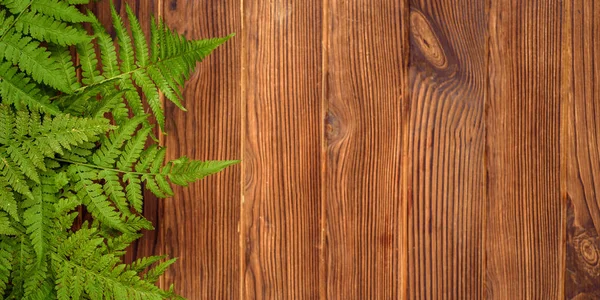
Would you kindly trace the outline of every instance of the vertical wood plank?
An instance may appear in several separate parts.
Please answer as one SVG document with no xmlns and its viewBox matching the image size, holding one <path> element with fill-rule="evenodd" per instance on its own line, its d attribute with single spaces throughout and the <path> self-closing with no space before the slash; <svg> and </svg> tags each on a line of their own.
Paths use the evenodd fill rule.
<svg viewBox="0 0 600 300">
<path fill-rule="evenodd" d="M 484 299 L 485 259 L 484 241 L 485 237 L 485 174 L 484 161 L 485 143 L 484 110 L 487 93 L 487 33 L 488 15 L 485 0 L 434 1 L 410 0 L 410 119 L 407 160 L 408 228 L 408 299 Z"/>
<path fill-rule="evenodd" d="M 597 17 L 600 13 L 600 4 L 595 1 L 572 0 L 565 2 L 565 23 L 568 27 L 563 36 L 568 40 L 563 45 L 564 85 L 563 114 L 562 159 L 565 167 L 563 191 L 567 201 L 566 246 L 565 299 L 600 299 L 600 120 L 600 68 L 600 21 Z"/>
<path fill-rule="evenodd" d="M 560 184 L 560 148 L 561 62 L 561 42 L 562 4 L 569 1 L 554 0 L 546 1 L 527 1 L 497 0 L 492 2 L 490 22 L 490 96 L 486 110 L 488 145 L 488 216 L 487 245 L 488 269 L 487 276 L 488 298 L 493 299 L 561 299 L 562 259 L 562 229 Z"/>
<path fill-rule="evenodd" d="M 239 243 L 238 224 L 240 217 L 240 166 L 234 166 L 216 175 L 207 178 L 186 188 L 176 188 L 174 197 L 160 201 L 160 220 L 161 244 L 166 254 L 179 258 L 177 263 L 167 272 L 162 283 L 166 288 L 173 282 L 179 293 L 190 299 L 230 299 L 239 297 Z M 199 64 L 197 70 L 186 85 L 184 95 L 187 112 L 182 111 L 169 101 L 165 101 L 167 159 L 172 159 L 185 155 L 191 158 L 204 160 L 223 159 L 239 159 L 241 155 L 241 140 L 240 37 L 235 37 L 213 52 L 206 60 Z M 241 32 L 241 17 L 239 1 L 227 0 L 187 1 L 167 0 L 162 9 L 166 23 L 174 29 L 193 39 L 224 36 L 233 32 Z"/>
<path fill-rule="evenodd" d="M 156 225 L 160 223 L 159 212 L 159 201 L 150 191 L 144 191 L 144 200 L 143 215 L 154 224 L 157 229 L 152 231 L 142 230 L 143 237 L 133 243 L 127 250 L 124 260 L 126 262 L 131 262 L 138 258 L 153 255 L 161 255 L 165 253 L 158 244 L 160 230 Z M 150 25 L 152 16 L 158 17 L 162 0 L 148 0 L 144 1 L 136 0 L 114 0 L 113 3 L 122 18 L 127 19 L 125 4 L 128 4 L 139 20 L 140 24 L 146 35 L 147 40 L 149 41 L 150 31 Z M 93 2 L 87 5 L 87 9 L 91 10 L 105 27 L 108 33 L 114 37 L 114 30 L 112 27 L 112 21 L 110 9 L 110 1 L 100 1 L 98 2 Z"/>
<path fill-rule="evenodd" d="M 320 164 L 321 52 L 322 1 L 282 0 L 267 1 L 243 1 L 243 14 L 242 93 L 244 117 L 243 166 L 244 197 L 242 204 L 242 285 L 241 297 L 245 299 L 315 299 L 319 292 L 319 254 L 321 229 L 320 222 L 321 209 Z"/>
<path fill-rule="evenodd" d="M 326 145 L 326 170 L 324 174 L 326 238 L 326 277 L 324 281 L 327 299 L 401 299 L 405 297 L 403 288 L 406 275 L 405 211 L 401 197 L 401 184 L 402 158 L 407 121 L 408 100 L 406 96 L 408 43 L 406 18 L 409 10 L 404 1 L 388 0 L 358 1 L 327 0 L 325 4 L 324 52 L 325 62 L 324 98 L 327 108 L 325 117 Z"/>
</svg>

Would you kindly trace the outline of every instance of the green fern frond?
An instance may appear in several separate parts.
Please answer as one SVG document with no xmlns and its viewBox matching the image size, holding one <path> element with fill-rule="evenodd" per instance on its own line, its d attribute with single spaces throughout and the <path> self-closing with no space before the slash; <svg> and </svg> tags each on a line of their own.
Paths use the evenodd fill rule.
<svg viewBox="0 0 600 300">
<path fill-rule="evenodd" d="M 37 111 L 55 115 L 60 113 L 59 109 L 49 101 L 49 97 L 43 94 L 38 88 L 36 84 L 31 83 L 31 79 L 7 62 L 0 62 L 0 77 L 2 77 L 0 81 L 0 95 L 2 98 L 4 104 L 13 104 L 19 111 L 27 108 L 33 111 Z"/>
<path fill-rule="evenodd" d="M 94 44 L 90 41 L 77 44 L 76 49 L 79 56 L 82 73 L 82 83 L 86 85 L 92 85 L 97 84 L 103 81 L 104 77 L 100 75 L 100 72 L 97 68 L 98 62 L 97 55 L 94 49 Z"/>
<path fill-rule="evenodd" d="M 158 280 L 165 272 L 168 268 L 170 266 L 177 261 L 177 258 L 173 258 L 159 264 L 155 267 L 149 270 L 144 277 L 144 281 L 145 280 L 152 283 L 156 283 Z"/>
<path fill-rule="evenodd" d="M 71 90 L 76 90 L 81 86 L 77 80 L 77 76 L 75 68 L 72 61 L 71 50 L 67 47 L 55 46 L 50 48 L 52 58 L 57 62 L 58 69 L 62 75 L 65 79 Z"/>
<path fill-rule="evenodd" d="M 184 156 L 178 159 L 171 161 L 162 169 L 161 173 L 166 176 L 175 184 L 185 186 L 189 183 L 202 179 L 207 176 L 217 173 L 230 166 L 231 166 L 240 162 L 234 160 L 226 161 L 203 161 L 191 160 Z"/>
<path fill-rule="evenodd" d="M 16 244 L 16 239 L 10 237 L 0 236 L 0 295 L 4 295 L 9 284 L 10 278 L 11 273 L 15 258 Z"/>
<path fill-rule="evenodd" d="M 52 57 L 50 52 L 40 46 L 39 42 L 34 40 L 30 37 L 22 36 L 12 29 L 4 33 L 3 39 L 0 39 L 0 58 L 18 66 L 20 70 L 26 73 L 37 81 L 48 85 L 62 92 L 70 92 L 70 87 L 65 84 L 65 79 L 61 74 L 57 68 L 56 63 Z M 7 80 L 6 74 L 0 74 L 0 79 Z"/>
<path fill-rule="evenodd" d="M 50 237 L 52 236 L 53 226 L 52 217 L 54 217 L 54 204 L 57 200 L 55 195 L 58 191 L 54 185 L 53 173 L 46 173 L 42 175 L 43 180 L 40 185 L 36 186 L 33 190 L 34 197 L 23 202 L 22 206 L 25 210 L 23 216 L 23 223 L 26 227 L 31 239 L 31 243 L 37 255 L 37 263 L 41 263 L 50 246 Z"/>
<path fill-rule="evenodd" d="M 0 0 L 0 297 L 11 299 L 183 299 L 170 288 L 164 292 L 153 284 L 175 260 L 159 256 L 139 260 L 130 265 L 123 264 L 122 259 L 128 246 L 141 236 L 140 231 L 153 229 L 152 224 L 140 214 L 143 208 L 143 186 L 160 197 L 173 196 L 172 184 L 185 185 L 221 170 L 237 161 L 194 161 L 185 157 L 165 163 L 166 148 L 147 143 L 149 138 L 155 141 L 152 120 L 164 130 L 165 117 L 161 95 L 185 111 L 182 88 L 197 64 L 227 39 L 189 40 L 167 27 L 164 22 L 152 21 L 149 41 L 130 6 L 125 6 L 127 18 L 123 19 L 111 3 L 111 12 L 115 40 L 91 12 L 82 13 L 76 4 L 87 4 L 90 0 Z M 91 221 L 73 227 L 81 207 L 91 214 Z"/>
<path fill-rule="evenodd" d="M 145 116 L 139 116 L 128 120 L 128 122 L 122 125 L 116 130 L 110 132 L 110 134 L 101 141 L 102 147 L 95 152 L 92 159 L 95 165 L 103 167 L 112 167 L 121 153 L 121 149 L 126 141 L 130 140 L 139 125 L 145 120 Z"/>
<path fill-rule="evenodd" d="M 152 33 L 150 43 L 152 52 L 149 52 L 145 37 L 137 20 L 128 6 L 126 8 L 132 33 L 128 33 L 125 22 L 111 5 L 111 13 L 119 47 L 118 54 L 114 46 L 107 43 L 108 37 L 97 21 L 93 21 L 95 34 L 98 38 L 104 67 L 102 72 L 99 71 L 98 62 L 91 46 L 83 45 L 78 46 L 79 52 L 83 55 L 85 60 L 82 64 L 83 76 L 83 83 L 89 86 L 84 89 L 90 88 L 107 80 L 121 79 L 120 88 L 134 91 L 136 86 L 140 87 L 147 99 L 160 127 L 164 130 L 164 113 L 160 103 L 159 92 L 179 107 L 183 109 L 181 91 L 185 81 L 196 66 L 196 63 L 201 61 L 220 45 L 232 36 L 222 38 L 191 41 L 172 31 L 164 24 L 157 25 L 153 22 L 151 29 Z M 139 96 L 134 92 L 127 92 L 125 96 L 135 115 L 143 114 L 143 110 Z M 115 59 L 118 55 L 120 65 L 119 72 L 115 72 L 117 64 Z"/>
<path fill-rule="evenodd" d="M 13 228 L 12 223 L 7 213 L 0 211 L 0 235 L 9 235 L 9 236 L 18 234 L 18 231 L 17 231 Z"/>
<path fill-rule="evenodd" d="M 112 205 L 103 191 L 103 187 L 99 184 L 93 181 L 98 180 L 98 172 L 95 170 L 84 166 L 72 165 L 69 169 L 70 176 L 73 178 L 74 185 L 73 190 L 95 219 L 112 228 L 119 230 L 123 232 L 127 232 L 124 222 L 121 219 L 119 214 Z"/>
<path fill-rule="evenodd" d="M 8 213 L 8 215 L 17 221 L 21 221 L 20 220 L 18 213 L 19 206 L 15 198 L 15 196 L 9 187 L 8 181 L 0 180 L 0 209 Z"/>
<path fill-rule="evenodd" d="M 55 19 L 60 20 L 71 23 L 77 23 L 86 22 L 90 20 L 85 14 L 81 13 L 77 7 L 66 2 L 58 0 L 32 0 L 30 6 L 32 11 L 50 16 Z"/>
<path fill-rule="evenodd" d="M 53 19 L 55 18 L 40 14 L 31 12 L 27 12 L 22 14 L 15 24 L 15 29 L 20 32 L 41 41 L 46 41 L 63 46 L 72 45 L 89 40 L 88 34 L 84 31 L 68 25 L 69 24 Z"/>
<path fill-rule="evenodd" d="M 138 259 L 127 266 L 127 269 L 132 270 L 139 274 L 146 270 L 148 268 L 152 265 L 166 258 L 168 256 L 164 255 L 162 256 L 153 256 L 143 257 Z"/>
</svg>

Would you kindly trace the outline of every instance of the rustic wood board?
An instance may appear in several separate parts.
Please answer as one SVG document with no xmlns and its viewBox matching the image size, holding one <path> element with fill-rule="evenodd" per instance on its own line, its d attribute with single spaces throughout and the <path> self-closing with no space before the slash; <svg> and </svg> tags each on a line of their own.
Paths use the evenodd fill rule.
<svg viewBox="0 0 600 300">
<path fill-rule="evenodd" d="M 574 0 L 565 3 L 566 28 L 563 35 L 566 40 L 563 44 L 563 92 L 562 147 L 564 190 L 566 201 L 566 251 L 565 280 L 565 299 L 600 299 L 600 239 L 598 235 L 600 231 L 600 91 L 600 78 L 598 74 L 600 70 L 600 21 L 597 16 L 600 12 L 600 4 L 595 1 Z"/>
<path fill-rule="evenodd" d="M 147 29 L 151 15 L 163 16 L 169 25 L 193 38 L 239 34 L 203 63 L 186 87 L 187 114 L 166 103 L 168 135 L 161 137 L 171 159 L 184 154 L 197 159 L 244 159 L 242 164 L 185 189 L 177 189 L 175 198 L 158 201 L 148 194 L 143 213 L 158 226 L 132 247 L 126 261 L 152 254 L 167 254 L 181 258 L 159 283 L 164 287 L 175 282 L 179 292 L 190 299 L 589 299 L 600 298 L 600 120 L 600 57 L 600 2 L 588 0 L 519 1 L 513 0 L 317 0 L 229 1 L 131 0 L 114 2 L 124 16 L 123 2 L 130 3 Z M 109 21 L 109 0 L 90 5 L 103 23 Z"/>
<path fill-rule="evenodd" d="M 241 276 L 242 288 L 240 297 L 244 299 L 313 299 L 319 296 L 319 256 L 321 245 L 321 161 L 320 157 L 321 121 L 321 1 L 296 1 L 275 0 L 271 1 L 242 1 L 242 66 L 243 186 L 241 225 Z"/>
<path fill-rule="evenodd" d="M 408 136 L 409 149 L 407 155 L 408 221 L 408 299 L 482 299 L 484 294 L 485 266 L 484 232 L 485 228 L 485 164 L 484 155 L 485 145 L 484 106 L 487 93 L 487 29 L 488 17 L 485 0 L 435 1 L 410 0 L 410 80 L 409 87 L 410 110 Z"/>
<path fill-rule="evenodd" d="M 402 154 L 405 147 L 404 138 L 408 124 L 407 117 L 408 100 L 406 90 L 408 45 L 404 20 L 409 8 L 401 1 L 390 0 L 356 1 L 327 0 L 324 7 L 324 120 L 325 138 L 322 143 L 325 149 L 323 184 L 325 213 L 324 217 L 326 246 L 323 255 L 326 266 L 323 270 L 321 282 L 324 286 L 321 296 L 330 299 L 403 299 L 406 274 L 406 248 L 405 244 L 406 210 L 401 188 L 402 172 Z"/>
<path fill-rule="evenodd" d="M 490 54 L 489 69 L 490 91 L 486 107 L 488 192 L 486 245 L 487 257 L 487 299 L 561 299 L 562 279 L 563 232 L 560 172 L 561 42 L 562 4 L 568 2 L 559 0 L 541 1 L 525 1 L 497 0 L 491 2 L 490 19 Z"/>
</svg>

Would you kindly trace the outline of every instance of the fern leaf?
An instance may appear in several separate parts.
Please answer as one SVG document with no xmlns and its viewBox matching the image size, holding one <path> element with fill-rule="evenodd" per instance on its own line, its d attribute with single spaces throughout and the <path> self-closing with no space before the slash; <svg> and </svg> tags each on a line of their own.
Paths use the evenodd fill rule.
<svg viewBox="0 0 600 300">
<path fill-rule="evenodd" d="M 144 280 L 154 283 L 158 281 L 159 277 L 163 275 L 169 266 L 176 262 L 178 258 L 173 258 L 159 264 L 154 268 L 148 271 L 146 275 L 144 276 Z"/>
<path fill-rule="evenodd" d="M 5 295 L 5 292 L 9 283 L 10 274 L 12 269 L 13 264 L 13 260 L 15 259 L 14 253 L 16 249 L 16 240 L 11 237 L 0 237 L 0 295 Z"/>
<path fill-rule="evenodd" d="M 40 182 L 39 176 L 37 172 L 36 168 L 31 160 L 27 157 L 25 153 L 22 152 L 20 148 L 13 144 L 11 144 L 6 147 L 6 152 L 13 161 L 18 165 L 21 170 L 21 172 L 36 183 L 39 184 Z"/>
<path fill-rule="evenodd" d="M 138 213 L 142 213 L 143 203 L 143 196 L 142 192 L 141 181 L 139 177 L 131 173 L 126 173 L 123 177 L 123 181 L 127 181 L 126 191 L 126 195 L 127 199 L 130 204 Z"/>
<path fill-rule="evenodd" d="M 95 152 L 92 158 L 95 165 L 105 167 L 110 167 L 114 165 L 118 157 L 121 153 L 121 149 L 124 143 L 131 138 L 138 126 L 145 120 L 145 116 L 139 116 L 130 120 L 115 131 L 110 132 L 110 134 L 101 141 L 102 147 Z"/>
<path fill-rule="evenodd" d="M 134 51 L 132 46 L 131 39 L 129 35 L 121 17 L 117 11 L 116 12 L 115 6 L 111 4 L 111 14 L 119 48 L 120 48 L 121 70 L 124 73 L 132 71 L 134 68 L 135 62 Z"/>
<path fill-rule="evenodd" d="M 166 167 L 162 171 L 163 174 L 167 175 L 171 182 L 178 185 L 187 186 L 188 183 L 196 181 L 210 175 L 221 171 L 229 166 L 239 163 L 239 161 L 202 161 L 190 160 L 185 156 L 169 162 Z"/>
<path fill-rule="evenodd" d="M 129 77 L 124 77 L 120 83 L 120 87 L 122 90 L 126 90 L 125 95 L 127 102 L 132 111 L 135 116 L 140 116 L 144 114 L 144 109 L 141 97 L 133 83 L 132 79 Z"/>
<path fill-rule="evenodd" d="M 72 59 L 71 53 L 68 47 L 54 47 L 50 49 L 53 59 L 57 62 L 58 69 L 69 86 L 71 90 L 76 90 L 81 86 L 77 80 L 77 75 L 73 64 Z"/>
<path fill-rule="evenodd" d="M 108 34 L 100 22 L 93 14 L 89 13 L 89 17 L 93 20 L 92 25 L 98 44 L 100 50 L 102 65 L 104 76 L 109 77 L 116 77 L 119 73 L 118 63 L 116 50 L 112 38 Z"/>
<path fill-rule="evenodd" d="M 55 19 L 62 20 L 67 22 L 76 23 L 85 22 L 89 21 L 89 18 L 83 14 L 74 6 L 59 0 L 33 0 L 30 7 L 32 11 L 44 14 L 52 17 Z"/>
<path fill-rule="evenodd" d="M 151 128 L 143 128 L 136 133 L 133 139 L 128 142 L 127 143 L 123 152 L 117 164 L 117 167 L 119 170 L 130 171 L 132 170 L 132 165 L 137 162 L 140 157 L 145 145 L 147 139 L 151 131 Z"/>
<path fill-rule="evenodd" d="M 120 260 L 111 254 L 104 255 L 97 259 L 98 254 L 95 254 L 96 259 L 85 261 L 81 261 L 69 260 L 62 257 L 55 256 L 55 259 L 68 266 L 73 270 L 73 277 L 82 277 L 87 279 L 83 283 L 85 291 L 94 299 L 95 295 L 99 299 L 103 299 L 103 294 L 110 294 L 111 298 L 120 299 L 147 299 L 154 300 L 163 299 L 161 291 L 155 286 L 145 281 L 141 280 L 135 272 L 127 270 L 125 265 L 119 264 Z"/>
<path fill-rule="evenodd" d="M 82 83 L 86 85 L 98 84 L 102 82 L 104 79 L 97 67 L 98 63 L 96 52 L 95 52 L 93 43 L 91 41 L 78 44 L 76 48 L 79 55 L 82 72 Z"/>
<path fill-rule="evenodd" d="M 145 73 L 140 71 L 135 71 L 137 72 L 133 72 L 132 76 L 136 84 L 141 87 L 142 90 L 147 97 L 148 103 L 152 110 L 161 129 L 164 130 L 164 123 L 165 119 L 163 110 L 159 94 L 157 88 L 150 78 Z"/>
<path fill-rule="evenodd" d="M 14 64 L 17 64 L 19 68 L 31 76 L 38 82 L 42 82 L 54 88 L 63 92 L 70 92 L 70 87 L 66 85 L 59 71 L 57 70 L 55 61 L 50 57 L 50 53 L 36 41 L 29 37 L 22 36 L 13 30 L 6 32 L 3 39 L 0 39 L 0 57 Z"/>
<path fill-rule="evenodd" d="M 20 0 L 1 0 L 0 3 L 1 4 L 8 8 L 11 13 L 14 14 L 19 14 L 25 10 L 30 4 L 31 0 L 24 0 L 26 1 Z"/>
<path fill-rule="evenodd" d="M 89 38 L 85 31 L 79 30 L 53 18 L 45 15 L 28 12 L 24 12 L 15 24 L 15 29 L 36 39 L 42 41 L 46 41 L 63 46 L 74 45 L 89 40 Z"/>
<path fill-rule="evenodd" d="M 23 283 L 24 289 L 24 299 L 50 299 L 54 289 L 54 283 L 49 276 L 47 260 L 42 261 L 31 265 L 29 267 L 27 280 Z"/>
<path fill-rule="evenodd" d="M 3 153 L 0 149 L 0 177 L 6 182 L 17 192 L 29 198 L 33 198 L 31 191 L 25 180 L 23 174 L 19 171 L 17 166 L 10 159 L 7 154 Z"/>
<path fill-rule="evenodd" d="M 105 96 L 93 106 L 89 110 L 87 114 L 92 118 L 99 118 L 104 117 L 105 114 L 110 112 L 114 115 L 116 111 L 118 116 L 114 116 L 116 119 L 121 118 L 128 116 L 128 112 L 123 103 L 121 99 L 126 91 L 121 90 L 119 91 L 115 91 L 112 93 L 105 93 Z M 125 108 L 125 115 L 121 115 L 121 108 Z"/>
<path fill-rule="evenodd" d="M 12 226 L 10 219 L 9 220 L 8 214 L 5 213 L 0 211 L 0 235 L 16 235 L 19 233 Z"/>
<path fill-rule="evenodd" d="M 133 42 L 135 47 L 135 51 L 138 67 L 145 67 L 149 59 L 149 54 L 148 50 L 147 43 L 144 33 L 141 28 L 141 26 L 135 15 L 128 4 L 126 4 L 126 10 L 132 33 Z"/>
<path fill-rule="evenodd" d="M 49 101 L 49 97 L 42 94 L 35 84 L 30 82 L 30 79 L 20 72 L 8 62 L 0 62 L 0 95 L 4 104 L 12 104 L 18 109 L 24 109 L 26 107 L 33 111 L 39 111 L 55 115 L 60 113 L 59 109 Z"/>
<path fill-rule="evenodd" d="M 23 215 L 23 223 L 27 228 L 27 232 L 30 236 L 32 245 L 37 255 L 37 263 L 41 263 L 45 255 L 48 250 L 52 233 L 52 218 L 54 214 L 54 204 L 56 201 L 55 194 L 58 190 L 54 187 L 53 178 L 50 174 L 45 174 L 41 185 L 36 185 L 33 191 L 34 197 L 23 202 L 23 207 L 25 211 Z"/>
<path fill-rule="evenodd" d="M 75 181 L 74 190 L 79 198 L 86 207 L 93 217 L 109 227 L 117 229 L 125 233 L 126 231 L 124 224 L 120 218 L 118 212 L 112 207 L 110 202 L 104 193 L 101 185 L 92 181 L 97 180 L 98 176 L 95 170 L 80 166 L 72 165 L 69 170 L 71 175 Z"/>
<path fill-rule="evenodd" d="M 8 213 L 11 217 L 17 221 L 21 220 L 20 219 L 18 213 L 19 208 L 17 202 L 13 193 L 9 188 L 7 182 L 0 180 L 0 209 Z"/>
<path fill-rule="evenodd" d="M 149 190 L 156 196 L 159 198 L 166 198 L 169 196 L 162 190 L 161 190 L 156 181 L 154 176 L 146 174 L 148 175 L 142 175 L 142 179 L 145 183 L 145 187 Z"/>
<path fill-rule="evenodd" d="M 105 181 L 103 187 L 105 194 L 109 196 L 110 200 L 115 204 L 119 211 L 126 215 L 130 215 L 129 208 L 127 204 L 126 194 L 125 193 L 119 177 L 117 173 L 113 171 L 107 170 L 101 170 L 98 174 L 99 178 Z"/>
<path fill-rule="evenodd" d="M 141 273 L 152 265 L 166 258 L 167 256 L 162 255 L 164 256 L 152 256 L 144 257 L 140 258 L 133 262 L 129 265 L 126 267 L 130 270 L 132 270 L 138 273 Z"/>
<path fill-rule="evenodd" d="M 70 290 L 72 289 L 72 283 L 71 276 L 73 271 L 68 265 L 64 264 L 57 263 L 55 264 L 56 276 L 56 282 L 57 300 L 68 300 L 72 299 Z"/>
</svg>

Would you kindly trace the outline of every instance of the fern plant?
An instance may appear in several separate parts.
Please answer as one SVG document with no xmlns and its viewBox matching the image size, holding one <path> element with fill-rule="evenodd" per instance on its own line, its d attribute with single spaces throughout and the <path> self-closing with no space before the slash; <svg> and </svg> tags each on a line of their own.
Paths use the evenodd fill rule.
<svg viewBox="0 0 600 300">
<path fill-rule="evenodd" d="M 165 117 L 161 102 L 161 95 L 185 111 L 181 89 L 197 64 L 230 37 L 201 40 L 190 40 L 168 28 L 162 21 L 153 21 L 148 42 L 137 18 L 127 5 L 127 21 L 110 4 L 116 42 L 91 12 L 83 13 L 77 5 L 86 3 L 90 0 L 0 0 L 0 295 L 5 299 L 180 299 L 172 287 L 164 291 L 154 284 L 175 260 L 160 256 L 145 257 L 126 265 L 122 259 L 126 248 L 141 236 L 140 229 L 152 229 L 152 224 L 142 216 L 143 187 L 162 198 L 173 195 L 172 184 L 183 186 L 220 171 L 238 161 L 196 161 L 185 157 L 165 162 L 166 149 L 156 144 L 154 126 L 164 130 Z M 73 225 L 82 208 L 92 216 L 80 225 Z"/>
</svg>

